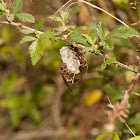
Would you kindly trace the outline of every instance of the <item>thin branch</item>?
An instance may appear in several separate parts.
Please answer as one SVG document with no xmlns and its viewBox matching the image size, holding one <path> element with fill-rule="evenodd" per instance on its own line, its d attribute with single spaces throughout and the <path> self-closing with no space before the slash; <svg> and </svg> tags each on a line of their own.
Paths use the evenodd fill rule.
<svg viewBox="0 0 140 140">
<path fill-rule="evenodd" d="M 137 69 L 133 69 L 133 68 L 121 63 L 117 61 L 115 62 L 117 63 L 113 63 L 125 69 L 133 72 L 138 73 L 138 70 Z M 105 54 L 100 53 L 95 55 L 99 55 L 101 58 L 106 60 L 110 58 L 106 56 L 103 55 Z"/>
<path fill-rule="evenodd" d="M 0 21 L 0 24 L 10 24 L 14 26 L 16 26 L 20 28 L 27 29 L 32 31 L 35 32 L 35 31 L 39 34 L 43 34 L 45 33 L 41 31 L 37 31 L 35 29 L 25 26 L 20 23 L 11 22 L 5 21 Z M 138 70 L 135 69 L 126 65 L 121 63 L 117 61 L 115 62 L 117 63 L 113 63 L 125 69 L 133 72 L 138 73 Z M 75 44 L 75 42 L 72 42 L 67 40 L 63 38 L 58 38 L 56 39 L 67 43 L 70 44 L 68 45 Z M 101 58 L 106 60 L 110 58 L 105 56 L 101 53 L 95 55 L 99 55 Z M 84 46 L 83 45 L 76 43 L 82 47 L 86 47 Z"/>
<path fill-rule="evenodd" d="M 122 24 L 128 28 L 130 28 L 127 24 L 122 21 L 108 12 L 101 8 L 90 3 L 83 0 L 79 0 L 79 2 L 82 2 L 88 5 L 101 11 L 105 13 L 115 19 Z"/>
</svg>

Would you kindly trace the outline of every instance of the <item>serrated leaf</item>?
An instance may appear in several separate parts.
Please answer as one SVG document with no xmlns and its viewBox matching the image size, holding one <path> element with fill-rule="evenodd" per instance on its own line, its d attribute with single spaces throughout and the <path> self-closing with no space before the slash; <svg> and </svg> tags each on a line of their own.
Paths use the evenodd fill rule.
<svg viewBox="0 0 140 140">
<path fill-rule="evenodd" d="M 109 64 L 107 65 L 114 63 L 116 63 L 116 61 L 115 57 L 110 57 L 109 59 L 105 60 L 106 64 Z"/>
<path fill-rule="evenodd" d="M 112 41 L 110 40 L 104 40 L 103 45 L 104 49 L 113 50 L 114 49 L 114 45 Z"/>
<path fill-rule="evenodd" d="M 105 27 L 104 23 L 99 22 L 98 26 L 97 24 L 97 30 L 96 28 L 97 32 L 97 33 L 102 42 L 104 41 L 105 35 Z"/>
<path fill-rule="evenodd" d="M 60 13 L 61 16 L 64 23 L 66 23 L 67 19 L 67 18 L 69 15 L 69 13 L 67 12 L 65 12 L 61 10 Z"/>
<path fill-rule="evenodd" d="M 0 10 L 5 11 L 6 10 L 5 6 L 1 3 L 0 4 Z"/>
<path fill-rule="evenodd" d="M 130 38 L 135 36 L 138 35 L 138 32 L 131 28 L 121 27 L 119 27 L 115 29 L 109 33 L 106 37 L 106 39 L 112 37 L 116 37 L 129 38 L 130 36 Z"/>
<path fill-rule="evenodd" d="M 22 0 L 15 0 L 17 1 L 13 2 L 12 7 L 13 14 L 16 14 L 23 5 Z"/>
<path fill-rule="evenodd" d="M 29 49 L 31 60 L 33 65 L 35 65 L 41 57 L 41 56 L 43 53 L 43 47 L 39 45 L 40 44 L 36 41 L 35 41 L 30 45 Z"/>
<path fill-rule="evenodd" d="M 6 14 L 6 19 L 11 22 L 13 21 L 15 16 L 13 15 L 15 14 Z"/>
<path fill-rule="evenodd" d="M 62 19 L 60 17 L 52 15 L 52 16 L 47 17 L 55 21 L 59 21 L 62 22 Z"/>
<path fill-rule="evenodd" d="M 56 38 L 53 34 L 49 32 L 45 32 L 44 34 L 40 36 L 40 40 L 42 38 L 48 37 L 47 38 L 53 39 L 57 39 Z"/>
<path fill-rule="evenodd" d="M 91 30 L 89 35 L 92 39 L 93 41 L 95 39 L 96 35 L 95 31 L 93 30 Z"/>
<path fill-rule="evenodd" d="M 82 34 L 90 44 L 93 44 L 92 39 L 89 35 L 86 34 Z"/>
<path fill-rule="evenodd" d="M 102 69 L 105 69 L 107 67 L 105 63 L 102 63 L 101 66 Z"/>
<path fill-rule="evenodd" d="M 20 42 L 20 44 L 25 42 L 30 41 L 36 40 L 36 38 L 31 36 L 24 36 Z"/>
<path fill-rule="evenodd" d="M 41 19 L 38 23 L 36 27 L 36 31 L 40 29 L 43 25 L 44 23 L 44 19 Z"/>
<path fill-rule="evenodd" d="M 117 133 L 113 133 L 113 140 L 120 140 L 120 139 Z"/>
<path fill-rule="evenodd" d="M 19 30 L 19 31 L 25 34 L 35 33 L 34 32 L 34 31 L 27 29 L 23 29 Z"/>
<path fill-rule="evenodd" d="M 86 44 L 86 39 L 82 36 L 82 32 L 80 30 L 76 29 L 71 33 L 71 39 L 74 39 L 72 40 L 78 42 L 82 44 Z"/>
<path fill-rule="evenodd" d="M 138 136 L 134 137 L 126 140 L 140 140 L 140 136 Z"/>
<path fill-rule="evenodd" d="M 24 13 L 17 13 L 16 15 L 19 19 L 20 21 L 34 23 L 35 22 L 35 18 L 30 14 Z"/>
</svg>

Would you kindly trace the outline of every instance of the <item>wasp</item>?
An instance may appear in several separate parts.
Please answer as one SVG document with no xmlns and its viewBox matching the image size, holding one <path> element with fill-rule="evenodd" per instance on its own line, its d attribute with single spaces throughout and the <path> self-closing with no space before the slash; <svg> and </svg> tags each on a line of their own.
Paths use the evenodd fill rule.
<svg viewBox="0 0 140 140">
<path fill-rule="evenodd" d="M 69 83 L 74 83 L 78 81 L 78 80 L 80 80 L 75 77 L 76 71 L 75 73 L 71 73 L 69 70 L 69 68 L 68 68 L 66 63 L 62 63 L 60 66 L 59 70 L 61 75 L 62 75 L 62 77 L 65 83 L 68 87 L 71 92 L 73 92 L 69 85 Z M 88 68 L 87 62 L 82 52 L 78 47 L 74 47 L 73 45 L 68 45 L 68 47 L 75 55 L 76 56 L 72 59 L 76 59 L 79 60 L 80 64 L 79 68 L 81 69 L 86 68 L 86 73 Z"/>
<path fill-rule="evenodd" d="M 87 61 L 82 52 L 78 47 L 75 47 L 72 45 L 67 46 L 75 53 L 76 58 L 74 59 L 78 59 L 80 62 L 80 68 L 86 68 L 86 73 L 88 69 Z"/>
<path fill-rule="evenodd" d="M 74 74 L 69 72 L 66 64 L 64 63 L 63 62 L 60 66 L 59 70 L 61 75 L 62 75 L 62 77 L 65 83 L 71 92 L 73 93 L 73 92 L 68 83 L 73 83 L 78 81 L 80 79 L 74 78 L 76 77 L 72 75 Z"/>
</svg>

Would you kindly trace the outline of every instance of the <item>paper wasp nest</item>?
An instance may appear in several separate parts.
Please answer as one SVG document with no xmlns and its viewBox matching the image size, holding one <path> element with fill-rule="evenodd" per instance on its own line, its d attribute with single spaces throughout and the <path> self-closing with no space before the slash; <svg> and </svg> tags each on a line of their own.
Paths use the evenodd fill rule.
<svg viewBox="0 0 140 140">
<path fill-rule="evenodd" d="M 73 51 L 68 47 L 65 47 L 65 46 L 61 48 L 60 51 L 61 56 L 63 63 L 65 63 L 67 66 L 69 70 L 69 72 L 77 74 L 80 73 L 79 66 L 80 68 L 80 61 L 76 59 L 76 57 Z"/>
</svg>

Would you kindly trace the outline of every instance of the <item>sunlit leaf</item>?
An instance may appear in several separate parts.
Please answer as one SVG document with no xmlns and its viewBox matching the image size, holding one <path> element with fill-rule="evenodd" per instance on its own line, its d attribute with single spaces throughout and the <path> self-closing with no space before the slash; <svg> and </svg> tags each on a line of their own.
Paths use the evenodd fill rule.
<svg viewBox="0 0 140 140">
<path fill-rule="evenodd" d="M 54 36 L 55 35 L 48 31 L 46 32 L 40 36 L 40 40 L 42 38 L 46 38 L 44 37 L 52 39 L 56 39 L 56 37 Z"/>
<path fill-rule="evenodd" d="M 113 140 L 120 140 L 120 139 L 117 133 L 115 133 L 117 132 L 113 133 Z"/>
<path fill-rule="evenodd" d="M 19 19 L 20 21 L 34 23 L 35 22 L 35 18 L 30 14 L 24 13 L 16 13 L 16 15 Z"/>
<path fill-rule="evenodd" d="M 92 38 L 88 35 L 86 34 L 82 34 L 90 44 L 94 43 L 92 42 Z"/>
<path fill-rule="evenodd" d="M 86 44 L 86 39 L 81 35 L 83 34 L 80 30 L 76 29 L 71 33 L 71 39 L 74 39 L 72 40 L 80 43 L 85 44 Z"/>
<path fill-rule="evenodd" d="M 52 15 L 52 16 L 47 17 L 55 21 L 59 21 L 62 22 L 62 19 L 60 17 Z"/>
<path fill-rule="evenodd" d="M 98 26 L 97 24 L 97 30 L 96 28 L 97 32 L 97 33 L 99 37 L 101 40 L 102 41 L 104 41 L 105 35 L 105 27 L 104 23 L 99 22 Z"/>
<path fill-rule="evenodd" d="M 91 30 L 89 35 L 92 39 L 93 41 L 95 39 L 96 35 L 95 31 L 93 30 Z"/>
<path fill-rule="evenodd" d="M 129 38 L 130 36 L 130 38 L 135 36 L 138 35 L 138 32 L 131 28 L 121 27 L 119 27 L 115 29 L 109 33 L 106 37 L 106 39 L 112 37 L 119 37 L 122 38 L 120 37 L 125 38 Z"/>
<path fill-rule="evenodd" d="M 15 16 L 12 14 L 6 14 L 6 19 L 11 22 L 13 21 Z"/>
<path fill-rule="evenodd" d="M 34 66 L 38 61 L 39 59 L 40 61 L 41 56 L 43 53 L 43 47 L 36 41 L 38 40 L 35 41 L 30 45 L 29 50 L 32 63 Z"/>
<path fill-rule="evenodd" d="M 105 137 L 106 139 L 109 135 L 110 137 L 110 134 L 107 134 L 103 135 L 97 136 L 95 140 L 105 140 Z"/>
<path fill-rule="evenodd" d="M 140 140 L 140 136 L 138 136 L 134 137 L 126 140 Z"/>
<path fill-rule="evenodd" d="M 113 42 L 110 40 L 104 40 L 103 46 L 104 48 L 109 50 L 113 50 L 114 48 Z"/>
<path fill-rule="evenodd" d="M 109 58 L 105 61 L 108 65 L 114 63 L 116 63 L 116 61 L 115 57 L 111 57 Z"/>
<path fill-rule="evenodd" d="M 19 30 L 19 31 L 25 34 L 35 33 L 34 32 L 34 31 L 27 29 L 23 29 Z"/>
<path fill-rule="evenodd" d="M 15 0 L 17 1 L 13 2 L 12 7 L 13 14 L 16 14 L 22 6 L 23 5 L 22 0 Z"/>
<path fill-rule="evenodd" d="M 5 11 L 6 9 L 5 4 L 4 6 L 1 2 L 0 5 L 0 10 Z"/>
<path fill-rule="evenodd" d="M 67 12 L 65 12 L 61 10 L 60 13 L 60 14 L 62 18 L 64 23 L 66 23 L 67 19 L 67 18 L 69 15 L 69 13 Z"/>
<path fill-rule="evenodd" d="M 20 44 L 25 42 L 30 41 L 36 40 L 36 38 L 31 36 L 24 36 L 20 42 Z"/>
<path fill-rule="evenodd" d="M 105 63 L 102 63 L 101 66 L 102 69 L 105 69 L 107 67 Z"/>
<path fill-rule="evenodd" d="M 2 11 L 0 11 L 0 18 L 2 18 L 4 16 L 4 12 Z"/>
</svg>

